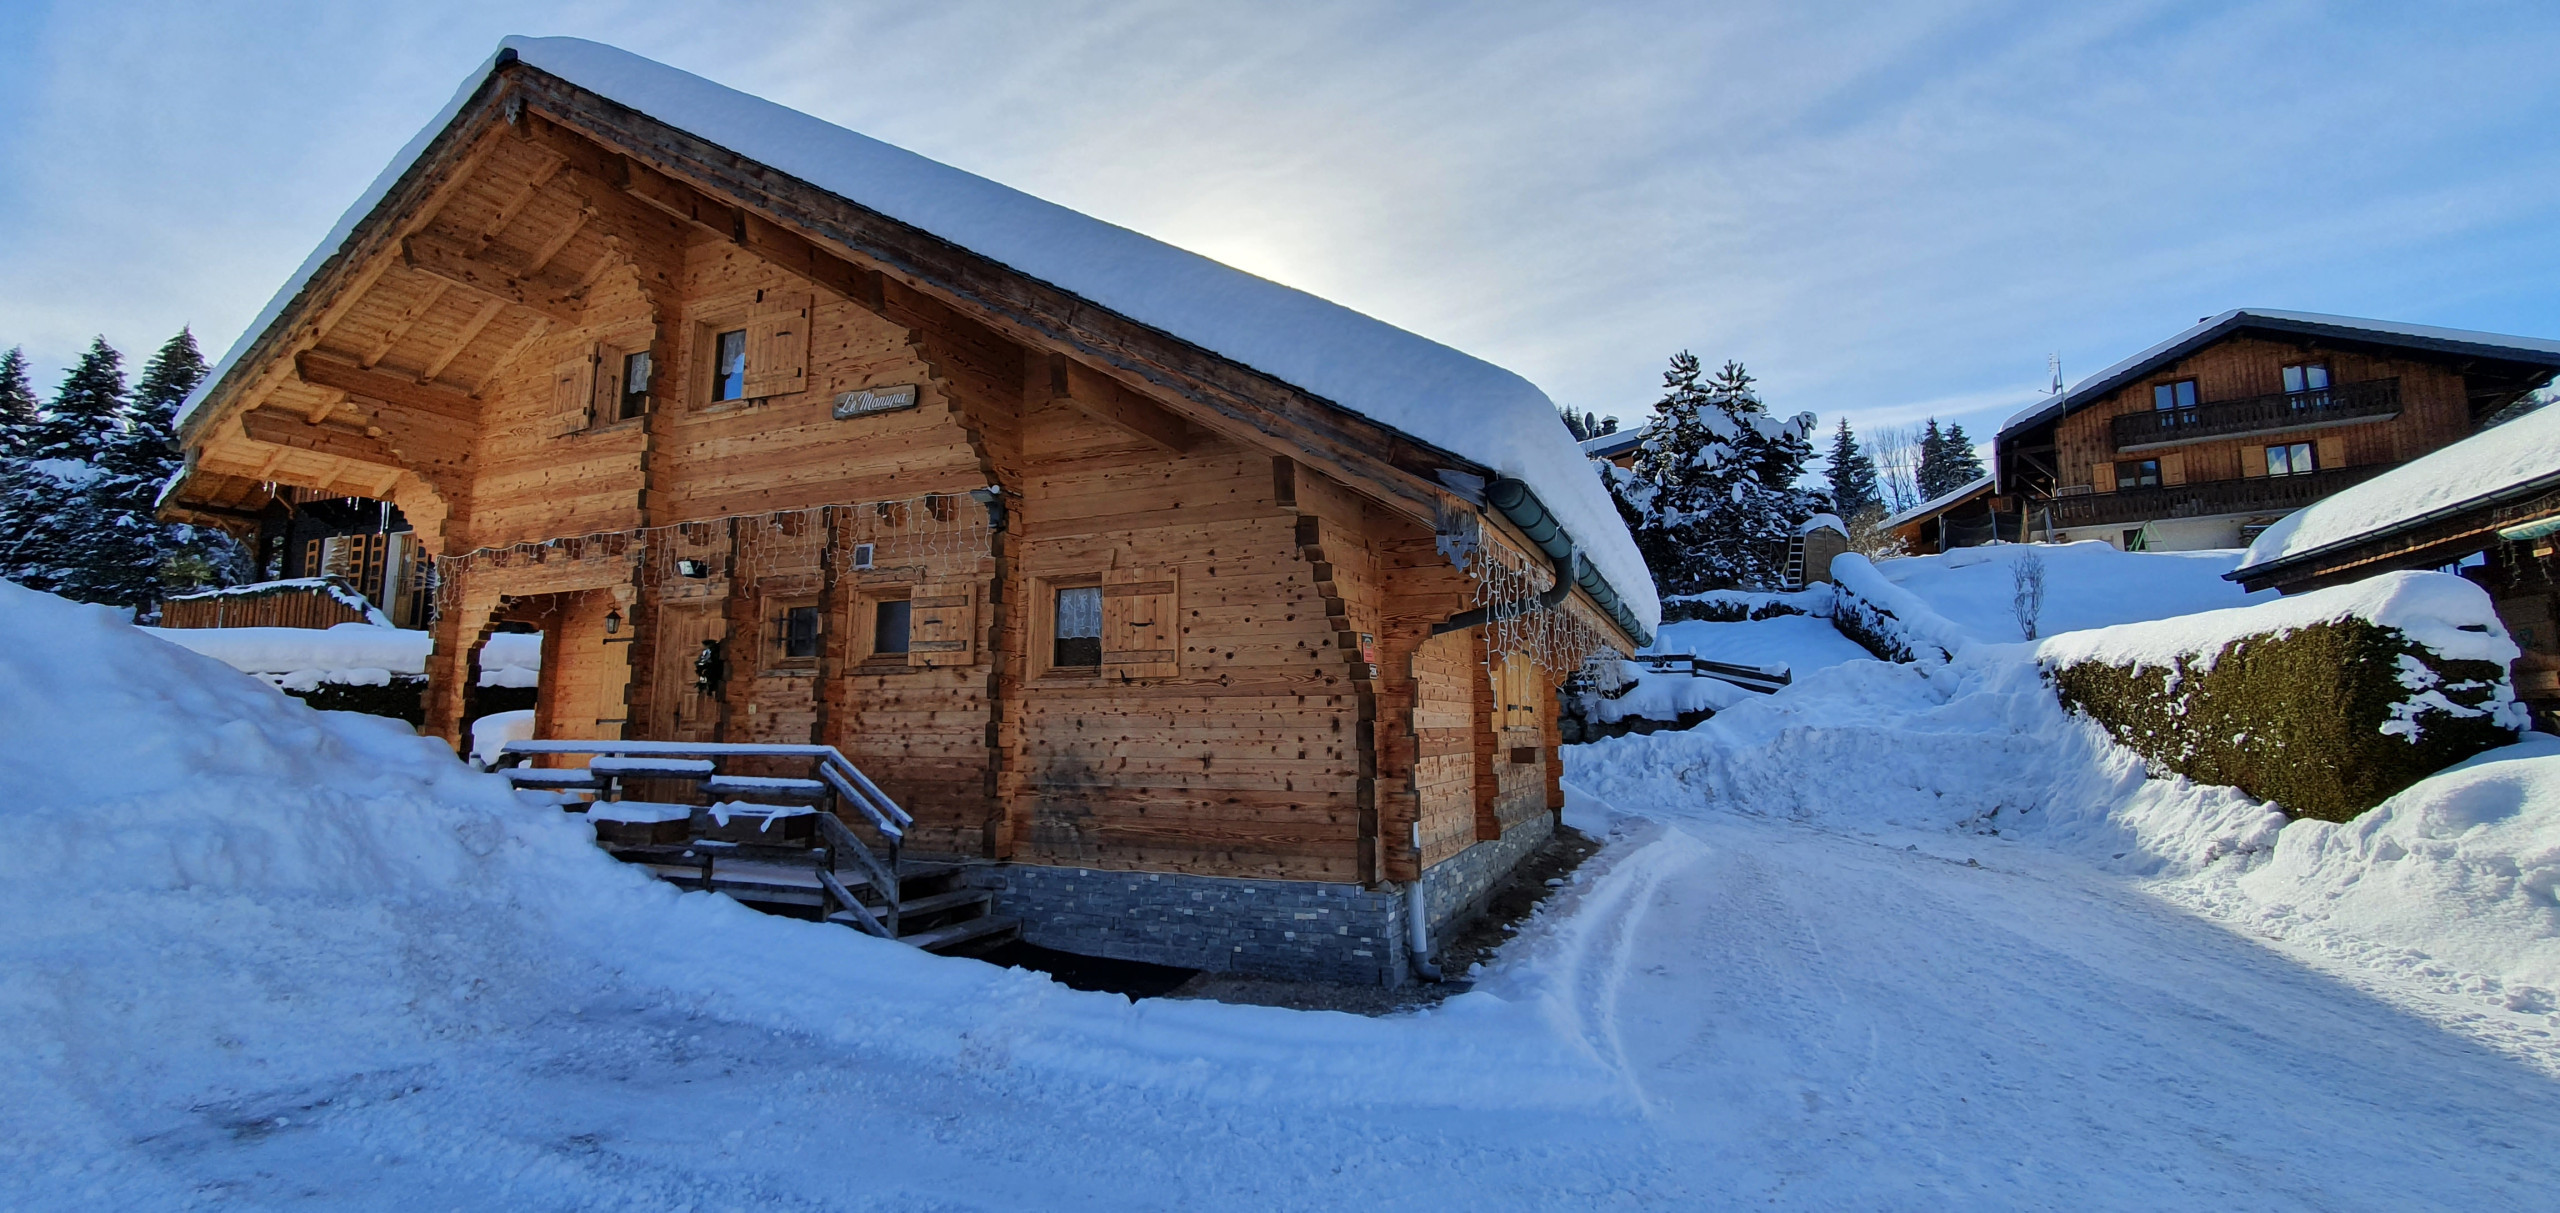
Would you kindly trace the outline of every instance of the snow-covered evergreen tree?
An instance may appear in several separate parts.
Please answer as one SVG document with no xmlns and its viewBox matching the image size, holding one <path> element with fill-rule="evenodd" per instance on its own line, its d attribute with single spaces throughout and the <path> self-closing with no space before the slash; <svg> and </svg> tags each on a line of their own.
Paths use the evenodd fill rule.
<svg viewBox="0 0 2560 1213">
<path fill-rule="evenodd" d="M 1833 511 L 1845 520 L 1854 519 L 1869 511 L 1881 509 L 1881 492 L 1875 463 L 1859 446 L 1849 423 L 1844 417 L 1839 423 L 1828 456 L 1827 478 L 1831 495 Z"/>
<path fill-rule="evenodd" d="M 1935 420 L 1931 417 L 1924 432 L 1917 480 L 1920 495 L 1924 500 L 1937 498 L 1960 488 L 1986 474 L 1982 464 L 1959 425 L 1952 425 L 1942 431 Z"/>
<path fill-rule="evenodd" d="M 161 523 L 155 515 L 160 491 L 182 462 L 173 448 L 175 411 L 209 370 L 189 330 L 183 329 L 154 355 L 134 388 L 122 425 L 104 446 L 100 456 L 100 475 L 90 483 L 90 508 L 99 528 L 85 575 L 64 589 L 69 596 L 150 611 L 165 594 L 239 579 L 243 555 L 235 541 L 221 531 Z"/>
<path fill-rule="evenodd" d="M 1613 487 L 1635 517 L 1635 537 L 1661 592 L 1676 594 L 1745 585 L 1775 585 L 1794 526 L 1815 511 L 1814 495 L 1794 485 L 1812 448 L 1805 438 L 1815 419 L 1809 413 L 1782 420 L 1769 416 L 1745 369 L 1730 361 L 1709 381 L 1694 354 L 1675 354 L 1664 376 L 1665 393 L 1632 468 L 1612 476 Z"/>
<path fill-rule="evenodd" d="M 103 447 L 122 426 L 125 391 L 120 355 L 101 336 L 73 367 L 40 418 L 7 490 L 6 516 L 12 530 L 0 537 L 0 575 L 32 588 L 68 593 L 92 556 L 96 519 L 92 516 L 89 489 L 99 475 Z"/>
<path fill-rule="evenodd" d="M 13 347 L 0 356 L 0 465 L 19 455 L 33 443 L 40 414 L 38 402 L 31 385 L 23 348 Z"/>
</svg>

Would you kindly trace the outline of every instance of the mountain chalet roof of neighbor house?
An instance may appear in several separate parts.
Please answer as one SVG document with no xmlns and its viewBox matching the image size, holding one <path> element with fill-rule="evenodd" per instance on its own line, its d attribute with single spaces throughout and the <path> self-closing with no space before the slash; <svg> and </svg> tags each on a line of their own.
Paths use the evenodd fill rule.
<svg viewBox="0 0 2560 1213">
<path fill-rule="evenodd" d="M 2000 437 L 2062 417 L 2153 371 L 2227 337 L 2245 331 L 2281 336 L 2356 343 L 2518 362 L 2545 367 L 2560 367 L 2560 341 L 2325 314 L 2262 309 L 2235 309 L 2204 319 L 2187 330 L 2103 370 L 2059 396 L 2047 397 L 2011 416 L 1998 433 Z"/>
<path fill-rule="evenodd" d="M 1458 479 L 1487 473 L 1519 479 L 1556 516 L 1593 572 L 1604 578 L 1646 633 L 1659 625 L 1659 603 L 1647 569 L 1584 455 L 1542 390 L 1512 372 L 1355 311 L 736 90 L 605 45 L 576 39 L 510 37 L 382 172 L 260 314 L 180 413 L 182 433 L 203 401 L 236 388 L 229 380 L 260 362 L 252 354 L 279 339 L 278 324 L 499 69 L 516 60 L 788 176 L 1384 426 L 1469 464 Z"/>
</svg>

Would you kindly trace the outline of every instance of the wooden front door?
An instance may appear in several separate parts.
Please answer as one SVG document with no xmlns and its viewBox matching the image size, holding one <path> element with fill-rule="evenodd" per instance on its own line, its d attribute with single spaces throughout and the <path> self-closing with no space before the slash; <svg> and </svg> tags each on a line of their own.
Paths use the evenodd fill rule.
<svg viewBox="0 0 2560 1213">
<path fill-rule="evenodd" d="M 716 598 L 668 603 L 659 608 L 651 673 L 650 739 L 674 741 L 724 741 L 724 703 L 719 693 L 706 693 L 700 684 L 700 658 L 706 643 L 716 643 L 728 676 L 734 677 L 740 663 L 730 651 L 725 604 Z"/>
</svg>

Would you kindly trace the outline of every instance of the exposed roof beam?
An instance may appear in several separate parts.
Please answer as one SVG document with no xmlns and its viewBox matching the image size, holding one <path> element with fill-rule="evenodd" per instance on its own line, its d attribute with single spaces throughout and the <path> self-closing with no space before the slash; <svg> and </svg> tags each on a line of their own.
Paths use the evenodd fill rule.
<svg viewBox="0 0 2560 1213">
<path fill-rule="evenodd" d="M 1052 399 L 1064 402 L 1089 416 L 1172 453 L 1181 453 L 1191 444 L 1189 431 L 1183 420 L 1110 379 L 1058 354 L 1051 356 L 1049 368 Z"/>
<path fill-rule="evenodd" d="M 297 373 L 306 383 L 369 397 L 451 420 L 469 422 L 477 420 L 479 410 L 478 401 L 453 388 L 422 384 L 404 377 L 370 370 L 315 352 L 306 352 L 295 359 Z"/>
<path fill-rule="evenodd" d="M 490 222 L 483 227 L 471 248 L 475 254 L 485 251 L 525 208 L 541 195 L 548 182 L 566 164 L 565 160 L 547 149 L 540 149 L 546 157 L 544 167 L 537 171 L 518 194 L 500 209 Z"/>
<path fill-rule="evenodd" d="M 451 282 L 435 281 L 425 294 L 401 313 L 357 363 L 361 367 L 369 369 L 375 366 L 395 348 L 452 287 Z"/>
<path fill-rule="evenodd" d="M 291 413 L 262 407 L 241 415 L 242 432 L 251 440 L 364 463 L 398 472 L 402 465 L 399 457 L 387 444 L 360 431 L 337 426 L 312 424 Z"/>
<path fill-rule="evenodd" d="M 438 356 L 431 361 L 418 377 L 421 383 L 431 383 L 436 381 L 458 356 L 465 352 L 484 330 L 508 306 L 505 300 L 489 298 Z"/>
<path fill-rule="evenodd" d="M 526 270 L 499 264 L 472 253 L 459 243 L 427 231 L 408 236 L 402 243 L 404 259 L 410 267 L 489 297 L 519 304 L 550 318 L 572 325 L 579 324 L 585 306 L 577 286 Z"/>
</svg>

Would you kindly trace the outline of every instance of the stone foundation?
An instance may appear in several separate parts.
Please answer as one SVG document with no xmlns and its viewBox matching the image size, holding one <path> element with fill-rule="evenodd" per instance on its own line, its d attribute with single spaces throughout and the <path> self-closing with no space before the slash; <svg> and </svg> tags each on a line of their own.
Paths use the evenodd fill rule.
<svg viewBox="0 0 2560 1213">
<path fill-rule="evenodd" d="M 1280 979 L 1395 986 L 1411 979 L 1406 943 L 1405 891 L 1400 887 L 1114 871 L 1030 864 L 999 864 L 973 869 L 970 883 L 997 891 L 995 912 L 1021 918 L 1026 942 L 1078 954 Z M 1494 840 L 1479 843 L 1428 870 L 1420 883 L 1431 933 L 1435 941 L 1479 914 L 1502 877 L 1553 834 L 1553 816 L 1540 813 Z"/>
</svg>

